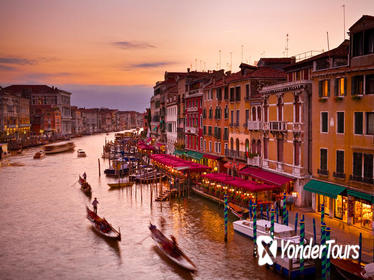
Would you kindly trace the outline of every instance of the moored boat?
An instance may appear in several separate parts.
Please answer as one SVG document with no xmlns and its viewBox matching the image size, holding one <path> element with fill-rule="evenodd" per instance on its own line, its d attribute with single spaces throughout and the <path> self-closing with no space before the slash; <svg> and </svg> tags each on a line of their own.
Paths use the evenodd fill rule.
<svg viewBox="0 0 374 280">
<path fill-rule="evenodd" d="M 44 151 L 39 151 L 35 153 L 33 157 L 35 159 L 41 159 L 45 157 L 45 155 Z"/>
<path fill-rule="evenodd" d="M 363 266 L 356 261 L 354 261 L 350 259 L 330 259 L 330 261 L 340 278 L 345 279 L 355 280 L 360 279 L 369 279 L 371 278 L 366 278 L 363 276 L 367 273 L 366 272 Z"/>
<path fill-rule="evenodd" d="M 279 241 L 283 240 L 287 242 L 290 241 L 290 243 L 299 244 L 300 242 L 300 237 L 295 234 L 294 228 L 278 223 L 274 223 L 274 236 L 275 240 Z M 248 237 L 253 238 L 253 220 L 245 219 L 247 220 L 240 220 L 233 222 L 233 226 L 234 230 Z M 270 236 L 270 232 L 271 222 L 267 220 L 260 219 L 256 221 L 257 231 L 257 235 L 259 236 L 261 235 Z M 282 242 L 278 242 L 278 246 L 280 246 Z"/>
<path fill-rule="evenodd" d="M 249 211 L 246 209 L 244 209 L 236 205 L 231 202 L 229 202 L 228 205 L 229 208 L 234 215 L 240 219 L 242 219 L 248 217 L 248 215 Z"/>
<path fill-rule="evenodd" d="M 90 208 L 86 206 L 87 215 L 87 219 L 90 221 L 93 226 L 94 230 L 105 237 L 116 240 L 121 241 L 121 236 L 120 229 L 117 231 L 106 219 L 99 216 L 93 211 L 89 209 Z"/>
<path fill-rule="evenodd" d="M 44 146 L 44 150 L 46 154 L 50 154 L 63 152 L 73 150 L 75 146 L 73 141 L 65 141 L 63 142 L 55 143 L 47 145 Z"/>
<path fill-rule="evenodd" d="M 197 270 L 196 266 L 181 250 L 177 245 L 176 243 L 169 239 L 159 230 L 158 230 L 156 226 L 152 224 L 150 224 L 149 228 L 151 232 L 151 236 L 162 253 L 172 261 L 182 267 L 188 270 L 193 272 Z"/>
<path fill-rule="evenodd" d="M 119 182 L 115 183 L 108 183 L 108 186 L 112 189 L 116 188 L 129 187 L 133 185 L 133 182 Z"/>
</svg>

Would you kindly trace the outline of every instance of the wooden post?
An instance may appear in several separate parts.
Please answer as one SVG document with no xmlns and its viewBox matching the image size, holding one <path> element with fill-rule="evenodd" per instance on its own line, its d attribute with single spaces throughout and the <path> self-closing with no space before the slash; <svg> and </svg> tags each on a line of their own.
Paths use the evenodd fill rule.
<svg viewBox="0 0 374 280">
<path fill-rule="evenodd" d="M 100 163 L 100 158 L 98 158 L 98 166 L 99 174 L 99 178 L 101 176 Z"/>
</svg>

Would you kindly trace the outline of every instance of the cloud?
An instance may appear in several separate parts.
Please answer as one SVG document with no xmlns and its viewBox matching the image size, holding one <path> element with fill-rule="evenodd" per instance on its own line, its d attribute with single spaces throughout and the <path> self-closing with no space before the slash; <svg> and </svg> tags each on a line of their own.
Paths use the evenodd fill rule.
<svg viewBox="0 0 374 280">
<path fill-rule="evenodd" d="M 16 68 L 11 66 L 5 65 L 0 64 L 0 71 L 12 71 L 16 70 Z"/>
<path fill-rule="evenodd" d="M 0 63 L 8 64 L 25 65 L 31 65 L 37 63 L 35 62 L 37 61 L 24 58 L 12 57 L 0 57 Z"/>
<path fill-rule="evenodd" d="M 128 41 L 117 41 L 110 43 L 114 46 L 123 49 L 144 49 L 151 48 L 155 48 L 157 47 L 147 42 Z"/>
</svg>

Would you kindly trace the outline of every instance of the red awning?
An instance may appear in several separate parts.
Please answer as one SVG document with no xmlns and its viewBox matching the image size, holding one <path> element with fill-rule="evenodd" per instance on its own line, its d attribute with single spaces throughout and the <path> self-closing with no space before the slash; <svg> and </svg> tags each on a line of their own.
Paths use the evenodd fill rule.
<svg viewBox="0 0 374 280">
<path fill-rule="evenodd" d="M 228 169 L 232 169 L 234 167 L 238 170 L 239 170 L 243 169 L 246 165 L 247 164 L 237 162 L 235 163 L 234 163 L 230 161 L 226 163 L 225 162 L 224 167 Z"/>
<path fill-rule="evenodd" d="M 152 156 L 151 154 L 151 159 L 160 163 L 180 170 L 181 171 L 186 171 L 186 170 L 194 172 L 201 172 L 206 171 L 211 169 L 212 168 L 203 165 L 186 160 L 177 157 L 172 155 L 166 154 L 153 154 Z"/>
<path fill-rule="evenodd" d="M 203 157 L 204 158 L 215 160 L 218 160 L 220 157 L 214 155 L 208 154 L 204 154 Z"/>
<path fill-rule="evenodd" d="M 266 171 L 262 169 L 251 167 L 247 167 L 239 172 L 239 174 L 256 178 L 268 183 L 275 184 L 273 185 L 281 186 L 293 180 L 294 179 L 285 176 Z"/>
<path fill-rule="evenodd" d="M 219 183 L 239 188 L 252 192 L 269 191 L 277 188 L 280 187 L 275 185 L 261 184 L 253 181 L 247 180 L 245 180 L 239 177 L 235 177 L 221 173 L 209 173 L 201 176 L 212 181 L 219 182 Z"/>
</svg>

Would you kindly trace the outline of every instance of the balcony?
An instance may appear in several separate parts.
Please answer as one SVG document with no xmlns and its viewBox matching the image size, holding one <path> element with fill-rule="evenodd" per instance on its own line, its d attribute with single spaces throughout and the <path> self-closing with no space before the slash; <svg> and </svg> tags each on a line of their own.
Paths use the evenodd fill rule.
<svg viewBox="0 0 374 280">
<path fill-rule="evenodd" d="M 328 176 L 329 175 L 329 171 L 327 170 L 322 169 L 318 169 L 317 172 L 319 175 L 324 176 Z"/>
<path fill-rule="evenodd" d="M 293 123 L 293 128 L 292 126 L 293 132 L 301 132 L 302 130 L 302 123 Z"/>
<path fill-rule="evenodd" d="M 345 179 L 346 176 L 345 173 L 337 172 L 333 172 L 333 176 L 336 178 L 343 179 Z"/>
<path fill-rule="evenodd" d="M 248 120 L 247 124 L 248 130 L 262 130 L 263 126 L 263 122 L 259 121 L 252 121 Z"/>
<path fill-rule="evenodd" d="M 198 130 L 196 127 L 187 127 L 186 125 L 185 129 L 185 133 L 197 134 Z"/>
<path fill-rule="evenodd" d="M 245 152 L 235 150 L 225 149 L 225 156 L 237 159 L 246 160 L 246 157 Z"/>
<path fill-rule="evenodd" d="M 263 122 L 262 127 L 263 130 L 265 131 L 269 131 L 270 129 L 270 123 L 268 122 Z"/>
<path fill-rule="evenodd" d="M 270 122 L 270 131 L 280 132 L 284 132 L 287 131 L 287 124 L 286 122 L 276 121 L 274 122 Z"/>
<path fill-rule="evenodd" d="M 256 156 L 252 158 L 247 158 L 247 164 L 253 166 L 261 167 L 261 158 L 260 156 Z"/>
</svg>

